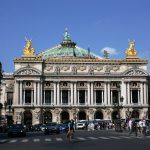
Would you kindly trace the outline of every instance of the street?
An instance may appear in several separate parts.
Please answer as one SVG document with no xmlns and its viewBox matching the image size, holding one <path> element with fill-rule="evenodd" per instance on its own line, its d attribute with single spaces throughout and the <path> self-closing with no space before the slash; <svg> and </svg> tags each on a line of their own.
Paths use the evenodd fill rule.
<svg viewBox="0 0 150 150">
<path fill-rule="evenodd" d="M 103 149 L 108 150 L 112 149 L 119 150 L 134 149 L 138 150 L 149 149 L 150 143 L 150 136 L 142 137 L 138 136 L 137 138 L 134 134 L 130 136 L 126 132 L 120 133 L 119 132 L 102 130 L 103 131 L 77 131 L 75 132 L 73 140 L 69 143 L 66 138 L 66 133 L 49 135 L 45 135 L 42 133 L 28 133 L 26 137 L 20 137 L 8 138 L 4 136 L 3 139 L 1 135 L 0 144 L 0 149 L 10 150 L 14 149 L 15 150 L 28 150 L 32 149 L 41 150 L 46 150 L 50 149 L 54 150 L 58 150 L 60 149 L 65 150 L 69 149 L 76 150 L 84 149 L 89 150 L 96 150 Z"/>
</svg>

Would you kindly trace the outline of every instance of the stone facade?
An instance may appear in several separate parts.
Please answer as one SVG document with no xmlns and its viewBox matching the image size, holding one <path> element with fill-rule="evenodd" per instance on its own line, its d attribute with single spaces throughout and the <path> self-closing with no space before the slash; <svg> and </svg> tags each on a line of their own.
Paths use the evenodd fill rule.
<svg viewBox="0 0 150 150">
<path fill-rule="evenodd" d="M 88 56 L 82 55 L 85 57 L 78 57 L 74 54 L 68 57 L 65 53 L 61 53 L 63 57 L 55 57 L 57 58 L 49 57 L 48 59 L 48 54 L 42 53 L 36 56 L 32 55 L 28 52 L 28 56 L 24 55 L 22 58 L 14 59 L 15 69 L 10 79 L 8 73 L 3 75 L 7 78 L 3 78 L 2 88 L 3 90 L 1 102 L 4 103 L 7 101 L 7 88 L 12 88 L 13 96 L 13 102 L 11 111 L 14 122 L 27 124 L 30 123 L 35 124 L 42 123 L 46 123 L 51 121 L 56 122 L 63 122 L 69 119 L 82 120 L 104 119 L 113 120 L 117 118 L 119 110 L 122 119 L 126 119 L 129 117 L 143 118 L 144 117 L 148 118 L 148 85 L 147 60 L 139 59 L 135 54 L 129 53 L 127 58 L 116 60 L 117 59 L 100 58 L 95 55 L 88 54 Z M 70 39 L 65 37 L 62 46 L 63 51 L 67 46 L 68 51 L 71 51 L 75 43 L 72 44 Z M 2 110 L 3 115 L 9 113 L 5 110 Z M 76 50 L 73 53 L 80 49 L 75 46 Z M 51 52 L 49 56 L 53 56 Z M 53 47 L 49 52 L 54 49 Z M 57 51 L 59 50 L 55 47 Z"/>
</svg>

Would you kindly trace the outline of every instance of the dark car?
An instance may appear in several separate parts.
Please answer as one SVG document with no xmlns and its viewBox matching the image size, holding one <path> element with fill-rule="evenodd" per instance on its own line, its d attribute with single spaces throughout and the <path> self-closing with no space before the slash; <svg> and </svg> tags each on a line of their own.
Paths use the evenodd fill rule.
<svg viewBox="0 0 150 150">
<path fill-rule="evenodd" d="M 68 123 L 63 123 L 59 124 L 60 128 L 60 132 L 68 132 L 69 126 L 68 128 Z"/>
<path fill-rule="evenodd" d="M 46 126 L 44 132 L 45 135 L 52 133 L 54 133 L 59 134 L 60 132 L 60 128 L 59 124 L 58 124 L 54 122 L 46 124 Z"/>
<path fill-rule="evenodd" d="M 35 132 L 36 131 L 41 131 L 41 124 L 37 124 L 33 126 Z"/>
<path fill-rule="evenodd" d="M 19 136 L 26 136 L 26 131 L 22 124 L 14 124 L 10 126 L 8 130 L 8 137 Z"/>
</svg>

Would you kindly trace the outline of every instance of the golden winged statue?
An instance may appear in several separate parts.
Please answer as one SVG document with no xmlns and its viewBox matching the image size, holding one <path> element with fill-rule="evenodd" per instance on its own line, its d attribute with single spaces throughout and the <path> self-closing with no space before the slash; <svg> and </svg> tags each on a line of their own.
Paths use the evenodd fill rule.
<svg viewBox="0 0 150 150">
<path fill-rule="evenodd" d="M 126 52 L 126 56 L 129 57 L 137 57 L 137 53 L 135 48 L 134 45 L 135 45 L 135 41 L 130 41 L 129 39 L 128 44 L 129 42 L 129 48 L 127 48 Z"/>
<path fill-rule="evenodd" d="M 34 56 L 35 52 L 35 51 L 32 46 L 32 40 L 29 40 L 26 38 L 25 37 L 26 45 L 23 51 L 25 57 L 26 56 Z"/>
</svg>

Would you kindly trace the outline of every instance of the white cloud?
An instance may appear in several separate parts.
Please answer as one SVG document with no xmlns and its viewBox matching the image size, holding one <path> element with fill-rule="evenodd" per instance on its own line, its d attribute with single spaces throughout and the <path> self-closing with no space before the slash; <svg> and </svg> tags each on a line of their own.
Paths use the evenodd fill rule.
<svg viewBox="0 0 150 150">
<path fill-rule="evenodd" d="M 117 53 L 115 48 L 107 47 L 105 47 L 101 49 L 101 53 L 105 53 L 104 52 L 105 49 L 109 54 L 110 55 L 116 55 Z"/>
</svg>

